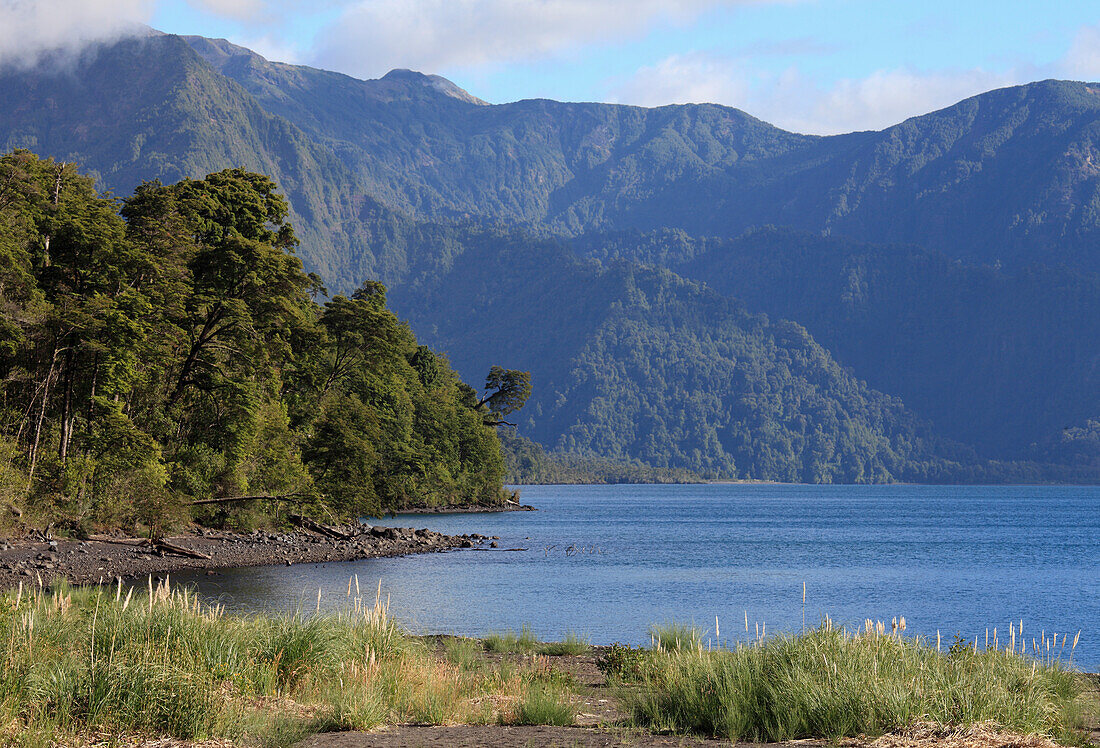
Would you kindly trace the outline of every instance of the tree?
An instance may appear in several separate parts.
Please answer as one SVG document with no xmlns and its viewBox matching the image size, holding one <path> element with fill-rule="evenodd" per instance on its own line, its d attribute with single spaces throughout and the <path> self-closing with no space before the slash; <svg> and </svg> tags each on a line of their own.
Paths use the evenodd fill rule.
<svg viewBox="0 0 1100 748">
<path fill-rule="evenodd" d="M 509 369 L 494 365 L 487 376 L 484 389 L 485 395 L 476 404 L 477 410 L 485 406 L 492 418 L 485 420 L 486 425 L 515 425 L 504 421 L 503 417 L 522 408 L 532 392 L 529 372 Z"/>
</svg>

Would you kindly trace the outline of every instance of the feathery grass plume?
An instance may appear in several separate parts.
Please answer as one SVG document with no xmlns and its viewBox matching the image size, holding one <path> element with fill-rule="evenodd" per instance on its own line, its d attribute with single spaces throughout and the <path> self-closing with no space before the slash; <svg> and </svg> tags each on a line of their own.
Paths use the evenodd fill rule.
<svg viewBox="0 0 1100 748">
<path fill-rule="evenodd" d="M 688 626 L 675 623 L 650 626 L 650 633 L 655 649 L 667 652 L 678 651 L 682 649 L 698 649 L 701 645 L 701 632 L 693 626 Z"/>
</svg>

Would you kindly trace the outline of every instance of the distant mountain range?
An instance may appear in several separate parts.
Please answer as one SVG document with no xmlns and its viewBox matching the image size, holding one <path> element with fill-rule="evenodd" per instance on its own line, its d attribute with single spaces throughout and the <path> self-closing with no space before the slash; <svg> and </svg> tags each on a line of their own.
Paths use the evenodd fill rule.
<svg viewBox="0 0 1100 748">
<path fill-rule="evenodd" d="M 270 174 L 291 201 L 303 261 L 336 293 L 376 278 L 390 286 L 392 303 L 427 343 L 445 350 L 472 384 L 493 362 L 532 370 L 536 394 L 520 416 L 520 432 L 555 450 L 694 470 L 704 475 L 800 481 L 970 480 L 1100 481 L 1100 86 L 1056 80 L 994 91 L 881 131 L 820 138 L 785 132 L 736 109 L 708 104 L 645 108 L 533 100 L 490 106 L 441 77 L 400 70 L 373 81 L 268 60 L 222 40 L 154 34 L 90 50 L 73 69 L 0 70 L 0 145 L 76 162 L 122 195 L 144 180 L 173 181 L 236 165 Z"/>
</svg>

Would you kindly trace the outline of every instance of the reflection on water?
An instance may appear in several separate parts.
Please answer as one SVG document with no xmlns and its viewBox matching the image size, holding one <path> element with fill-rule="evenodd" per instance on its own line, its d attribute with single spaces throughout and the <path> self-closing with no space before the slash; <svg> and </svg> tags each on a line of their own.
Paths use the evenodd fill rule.
<svg viewBox="0 0 1100 748">
<path fill-rule="evenodd" d="M 446 632 L 473 635 L 530 624 L 542 638 L 558 638 L 569 632 L 585 633 L 595 642 L 645 642 L 649 624 L 671 621 L 693 622 L 712 632 L 717 614 L 724 639 L 744 634 L 744 622 L 766 622 L 769 632 L 801 627 L 803 581 L 808 586 L 807 621 L 829 614 L 835 621 L 851 623 L 905 615 L 911 633 L 984 638 L 985 629 L 1024 619 L 1025 632 L 1083 632 L 1076 656 L 1079 667 L 1100 670 L 1100 488 L 1060 487 L 820 486 L 705 485 L 701 486 L 544 486 L 523 488 L 523 498 L 541 511 L 498 514 L 402 516 L 378 524 L 425 527 L 444 532 L 500 535 L 500 546 L 523 551 L 462 551 L 394 559 L 226 570 L 211 578 L 201 574 L 178 577 L 234 610 L 315 609 L 319 589 L 326 609 L 344 605 L 349 581 L 356 574 L 364 597 L 372 598 L 380 580 L 394 615 L 414 632 Z"/>
</svg>

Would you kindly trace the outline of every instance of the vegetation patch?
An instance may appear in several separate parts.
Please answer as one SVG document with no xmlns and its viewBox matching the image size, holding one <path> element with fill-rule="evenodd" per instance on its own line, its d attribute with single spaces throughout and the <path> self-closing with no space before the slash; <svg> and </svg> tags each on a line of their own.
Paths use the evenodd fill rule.
<svg viewBox="0 0 1100 748">
<path fill-rule="evenodd" d="M 569 699 L 573 684 L 538 657 L 496 663 L 469 659 L 474 650 L 463 644 L 450 645 L 448 657 L 440 659 L 424 641 L 404 635 L 394 624 L 380 595 L 372 605 L 349 595 L 347 609 L 333 615 L 235 616 L 202 604 L 190 593 L 152 585 L 142 593 L 120 587 L 21 592 L 0 597 L 0 645 L 3 649 L 0 677 L 0 743 L 22 747 L 159 737 L 221 745 L 226 739 L 237 745 L 290 746 L 312 733 L 336 730 L 368 730 L 383 723 L 535 723 L 570 724 Z"/>
<path fill-rule="evenodd" d="M 619 653 L 618 662 L 631 662 L 630 672 L 639 686 L 623 691 L 636 723 L 653 729 L 759 742 L 885 734 L 923 721 L 952 726 L 970 726 L 990 722 L 1010 731 L 1081 743 L 1083 726 L 1083 678 L 1053 658 L 1036 659 L 1012 649 L 980 648 L 971 643 L 943 653 L 937 645 L 874 627 L 854 634 L 826 623 L 799 636 L 783 635 L 728 649 L 706 650 L 694 636 L 695 646 L 683 646 L 684 637 L 660 638 L 658 647 L 647 651 L 639 664 Z"/>
</svg>

